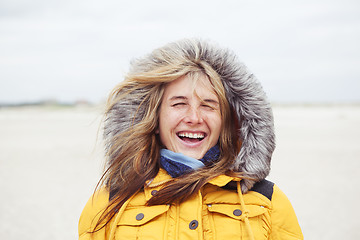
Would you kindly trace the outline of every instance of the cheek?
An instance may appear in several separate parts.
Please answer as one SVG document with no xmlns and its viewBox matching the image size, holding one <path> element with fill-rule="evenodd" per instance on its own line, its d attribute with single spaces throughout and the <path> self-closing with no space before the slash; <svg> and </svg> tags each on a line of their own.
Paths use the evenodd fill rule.
<svg viewBox="0 0 360 240">
<path fill-rule="evenodd" d="M 179 120 L 179 114 L 178 114 L 173 111 L 169 111 L 168 109 L 164 109 L 160 111 L 159 118 L 159 122 L 158 133 L 160 133 L 160 137 L 162 137 L 166 136 L 171 133 L 172 130 L 176 127 Z"/>
</svg>

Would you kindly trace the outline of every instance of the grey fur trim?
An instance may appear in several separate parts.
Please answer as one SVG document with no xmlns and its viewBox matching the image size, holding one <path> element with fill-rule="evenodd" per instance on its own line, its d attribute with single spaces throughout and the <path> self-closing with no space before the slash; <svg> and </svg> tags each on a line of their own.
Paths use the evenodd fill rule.
<svg viewBox="0 0 360 240">
<path fill-rule="evenodd" d="M 254 184 L 254 183 L 263 179 L 270 173 L 270 167 L 271 157 L 275 147 L 275 138 L 272 109 L 259 82 L 255 77 L 237 58 L 234 53 L 228 50 L 221 49 L 205 44 L 205 50 L 202 59 L 209 63 L 220 76 L 226 91 L 228 101 L 236 113 L 239 120 L 240 129 L 239 134 L 242 144 L 240 152 L 236 159 L 233 170 L 244 172 L 245 175 L 256 180 L 243 180 L 241 186 L 243 192 L 247 192 Z"/>
<path fill-rule="evenodd" d="M 241 149 L 231 170 L 242 172 L 248 177 L 255 180 L 242 180 L 241 185 L 242 190 L 245 194 L 256 182 L 263 180 L 269 173 L 270 169 L 271 156 L 275 148 L 275 139 L 273 117 L 271 107 L 259 82 L 251 72 L 240 62 L 232 51 L 218 47 L 199 40 L 191 40 L 172 43 L 176 45 L 180 44 L 187 51 L 181 52 L 186 58 L 194 59 L 194 44 L 200 49 L 200 60 L 206 61 L 220 76 L 226 91 L 228 101 L 236 113 L 239 123 L 239 136 L 242 143 Z M 130 96 L 122 102 L 115 104 L 114 108 L 109 112 L 105 121 L 105 139 L 107 144 L 107 148 L 111 147 L 111 143 L 116 135 L 128 127 L 134 121 L 133 117 L 142 99 L 135 99 Z M 152 59 L 153 62 L 141 59 L 137 62 L 148 63 L 148 65 L 142 63 L 142 67 L 151 65 L 158 60 L 153 52 L 148 59 Z M 144 70 L 134 66 L 131 71 Z M 141 120 L 140 116 L 135 122 Z"/>
</svg>

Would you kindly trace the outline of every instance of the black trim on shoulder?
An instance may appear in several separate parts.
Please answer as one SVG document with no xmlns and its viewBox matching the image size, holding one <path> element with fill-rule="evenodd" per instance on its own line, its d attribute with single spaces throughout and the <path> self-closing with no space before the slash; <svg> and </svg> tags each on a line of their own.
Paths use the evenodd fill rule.
<svg viewBox="0 0 360 240">
<path fill-rule="evenodd" d="M 269 199 L 270 201 L 272 200 L 273 190 L 274 183 L 265 179 L 262 180 L 262 181 L 255 183 L 255 184 L 250 190 L 250 191 L 254 191 L 259 193 L 263 195 Z"/>
<path fill-rule="evenodd" d="M 236 192 L 237 188 L 237 182 L 235 181 L 230 181 L 229 183 L 222 187 L 220 188 L 224 189 L 229 190 L 235 190 Z"/>
<path fill-rule="evenodd" d="M 271 201 L 273 193 L 273 189 L 274 183 L 265 179 L 259 182 L 255 183 L 255 185 L 248 191 L 253 191 L 261 194 L 268 198 Z M 228 190 L 237 190 L 237 183 L 234 181 L 232 181 L 230 182 L 221 188 Z"/>
</svg>

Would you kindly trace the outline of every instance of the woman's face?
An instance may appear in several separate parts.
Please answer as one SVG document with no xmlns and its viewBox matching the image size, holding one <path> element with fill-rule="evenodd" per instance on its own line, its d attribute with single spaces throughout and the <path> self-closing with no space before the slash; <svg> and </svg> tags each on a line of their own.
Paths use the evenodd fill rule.
<svg viewBox="0 0 360 240">
<path fill-rule="evenodd" d="M 178 152 L 190 157 L 201 159 L 209 149 L 215 145 L 218 141 L 221 129 L 222 121 L 221 117 L 219 99 L 211 87 L 210 81 L 205 75 L 201 75 L 195 86 L 192 79 L 188 76 L 184 76 L 168 84 L 165 88 L 159 114 L 159 128 L 158 130 L 162 144 L 168 149 L 174 152 Z"/>
</svg>

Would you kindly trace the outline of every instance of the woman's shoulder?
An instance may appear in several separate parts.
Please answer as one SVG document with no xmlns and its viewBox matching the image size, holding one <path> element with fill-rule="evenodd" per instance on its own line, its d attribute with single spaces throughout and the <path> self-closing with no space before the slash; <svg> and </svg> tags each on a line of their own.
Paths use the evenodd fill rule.
<svg viewBox="0 0 360 240">
<path fill-rule="evenodd" d="M 244 194 L 244 198 L 250 202 L 260 201 L 268 203 L 269 207 L 272 211 L 279 212 L 285 212 L 288 210 L 292 210 L 291 204 L 289 200 L 282 190 L 274 183 L 268 180 L 264 179 L 255 184 L 248 192 Z M 232 181 L 227 184 L 221 188 L 223 189 L 237 191 L 236 182 Z"/>
<path fill-rule="evenodd" d="M 107 208 L 109 200 L 109 191 L 104 187 L 103 187 L 98 190 L 90 197 L 83 210 L 80 217 L 79 222 L 79 236 L 92 230 L 103 212 Z"/>
<path fill-rule="evenodd" d="M 303 235 L 296 215 L 293 207 L 290 201 L 283 191 L 275 184 L 273 184 L 273 191 L 271 200 L 272 210 L 271 208 L 272 229 L 273 227 L 272 234 L 275 239 L 303 239 Z"/>
<path fill-rule="evenodd" d="M 290 201 L 283 191 L 275 184 L 273 182 L 266 180 L 262 180 L 254 185 L 250 191 L 256 192 L 269 199 L 271 203 L 270 207 L 271 211 L 272 233 L 273 239 L 303 239 L 302 231 L 299 225 L 298 220 L 292 205 Z"/>
<path fill-rule="evenodd" d="M 86 205 L 85 206 L 84 210 L 88 210 L 92 212 L 92 211 L 96 210 L 100 210 L 104 208 L 108 205 L 109 199 L 109 192 L 106 187 L 102 187 L 93 193 L 93 194 L 89 199 Z"/>
<path fill-rule="evenodd" d="M 245 195 L 253 195 L 254 193 L 258 196 L 262 196 L 260 197 L 267 200 L 265 201 L 271 201 L 274 193 L 274 189 L 278 190 L 278 188 L 276 188 L 274 183 L 268 180 L 264 179 L 254 184 L 256 185 L 254 185 Z M 221 188 L 223 189 L 237 191 L 237 185 L 236 181 L 230 181 L 229 183 L 222 187 Z"/>
<path fill-rule="evenodd" d="M 278 185 L 273 182 L 269 181 L 270 180 L 263 179 L 255 184 L 249 191 L 250 192 L 255 192 L 265 197 L 270 201 L 273 208 L 278 208 L 281 206 L 291 207 L 290 201 L 289 200 L 285 194 L 278 186 Z"/>
</svg>

